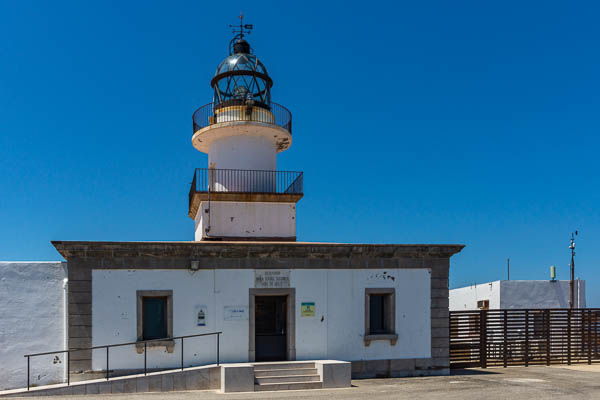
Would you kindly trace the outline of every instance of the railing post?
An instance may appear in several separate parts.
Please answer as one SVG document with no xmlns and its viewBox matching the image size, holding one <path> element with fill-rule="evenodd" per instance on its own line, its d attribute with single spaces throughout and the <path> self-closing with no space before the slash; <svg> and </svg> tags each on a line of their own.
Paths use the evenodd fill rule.
<svg viewBox="0 0 600 400">
<path fill-rule="evenodd" d="M 67 349 L 67 384 L 69 387 L 70 383 L 70 351 L 71 350 Z"/>
<path fill-rule="evenodd" d="M 28 392 L 30 388 L 30 358 L 31 357 L 27 356 L 27 388 Z"/>
<path fill-rule="evenodd" d="M 107 345 L 106 350 L 106 380 L 109 380 L 109 348 Z"/>
<path fill-rule="evenodd" d="M 184 339 L 182 336 L 181 341 L 181 369 L 183 372 L 184 366 Z"/>
<path fill-rule="evenodd" d="M 220 351 L 219 347 L 220 345 L 220 333 L 217 333 L 217 366 L 219 366 L 220 360 Z"/>
<path fill-rule="evenodd" d="M 144 342 L 144 375 L 147 375 L 147 342 Z"/>
</svg>

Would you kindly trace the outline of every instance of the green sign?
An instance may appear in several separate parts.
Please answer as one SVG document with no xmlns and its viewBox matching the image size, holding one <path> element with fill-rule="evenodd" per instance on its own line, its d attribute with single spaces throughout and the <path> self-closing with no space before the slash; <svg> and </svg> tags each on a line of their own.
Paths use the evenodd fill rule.
<svg viewBox="0 0 600 400">
<path fill-rule="evenodd" d="M 315 303 L 313 302 L 305 302 L 301 303 L 301 316 L 304 317 L 314 317 L 315 315 Z"/>
</svg>

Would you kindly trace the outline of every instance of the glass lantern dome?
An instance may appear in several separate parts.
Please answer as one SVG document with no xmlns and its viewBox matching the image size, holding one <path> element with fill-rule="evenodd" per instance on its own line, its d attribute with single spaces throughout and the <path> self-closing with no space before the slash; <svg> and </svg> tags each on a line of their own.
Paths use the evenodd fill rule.
<svg viewBox="0 0 600 400">
<path fill-rule="evenodd" d="M 269 76 L 265 67 L 251 51 L 250 46 L 241 36 L 232 40 L 230 55 L 220 63 L 211 82 L 214 92 L 213 102 L 215 109 L 238 105 L 251 105 L 270 109 L 270 92 L 273 82 Z"/>
</svg>

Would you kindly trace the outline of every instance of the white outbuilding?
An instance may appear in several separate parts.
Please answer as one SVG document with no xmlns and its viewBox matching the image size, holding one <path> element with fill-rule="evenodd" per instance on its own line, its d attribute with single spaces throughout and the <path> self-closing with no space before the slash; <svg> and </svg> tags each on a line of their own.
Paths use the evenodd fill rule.
<svg viewBox="0 0 600 400">
<path fill-rule="evenodd" d="M 539 309 L 546 308 L 557 309 L 570 307 L 570 281 L 564 280 L 499 280 L 491 282 L 475 284 L 465 287 L 450 290 L 449 299 L 450 311 L 486 309 Z M 574 297 L 575 301 L 574 308 L 586 308 L 585 281 L 577 279 L 574 283 Z"/>
</svg>

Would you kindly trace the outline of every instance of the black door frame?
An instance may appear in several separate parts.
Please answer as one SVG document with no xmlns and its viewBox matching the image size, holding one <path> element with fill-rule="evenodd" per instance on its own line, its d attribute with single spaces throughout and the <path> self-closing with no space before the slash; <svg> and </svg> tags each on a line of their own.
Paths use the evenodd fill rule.
<svg viewBox="0 0 600 400">
<path fill-rule="evenodd" d="M 295 288 L 269 288 L 265 289 L 249 288 L 249 342 L 248 361 L 253 363 L 256 359 L 255 336 L 256 332 L 255 317 L 255 296 L 285 296 L 287 308 L 286 319 L 286 353 L 287 361 L 295 361 L 296 357 L 295 340 Z"/>
</svg>

